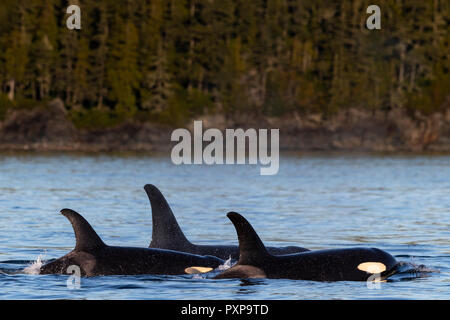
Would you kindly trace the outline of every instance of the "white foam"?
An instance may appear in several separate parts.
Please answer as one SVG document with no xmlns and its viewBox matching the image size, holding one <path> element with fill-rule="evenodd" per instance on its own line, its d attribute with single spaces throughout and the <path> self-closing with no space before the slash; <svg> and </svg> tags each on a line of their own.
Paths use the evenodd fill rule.
<svg viewBox="0 0 450 320">
<path fill-rule="evenodd" d="M 224 262 L 225 263 L 216 268 L 216 270 L 223 271 L 228 269 L 232 267 L 233 265 L 231 261 L 232 261 L 231 256 Z"/>
<path fill-rule="evenodd" d="M 440 273 L 440 270 L 425 266 L 426 265 L 420 264 L 420 265 L 414 262 L 412 262 L 412 257 L 410 262 L 400 261 L 397 266 L 398 266 L 400 274 L 401 273 Z"/>
<path fill-rule="evenodd" d="M 23 270 L 26 274 L 39 274 L 40 272 L 40 268 L 41 268 L 43 264 L 42 259 L 43 258 L 45 254 L 40 254 L 35 261 Z"/>
</svg>

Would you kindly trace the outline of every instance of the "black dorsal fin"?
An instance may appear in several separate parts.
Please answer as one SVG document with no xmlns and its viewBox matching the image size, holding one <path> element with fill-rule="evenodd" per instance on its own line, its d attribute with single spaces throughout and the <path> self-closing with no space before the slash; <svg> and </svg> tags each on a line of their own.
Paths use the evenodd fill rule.
<svg viewBox="0 0 450 320">
<path fill-rule="evenodd" d="M 158 188 L 151 184 L 147 184 L 144 188 L 146 192 L 150 202 L 152 210 L 152 239 L 149 247 L 177 250 L 180 250 L 184 248 L 193 246 L 187 239 L 179 226 L 175 217 L 170 207 L 165 198 L 159 190 Z"/>
<path fill-rule="evenodd" d="M 61 214 L 65 216 L 71 223 L 73 227 L 76 239 L 76 245 L 74 251 L 78 251 L 91 252 L 101 248 L 106 247 L 106 245 L 97 234 L 88 222 L 78 213 L 70 209 L 61 209 Z"/>
<path fill-rule="evenodd" d="M 229 212 L 227 216 L 233 224 L 236 230 L 238 236 L 240 255 L 239 260 L 239 264 L 244 265 L 256 265 L 264 259 L 270 256 L 266 248 L 258 235 L 255 231 L 251 224 L 241 215 L 235 212 Z"/>
</svg>

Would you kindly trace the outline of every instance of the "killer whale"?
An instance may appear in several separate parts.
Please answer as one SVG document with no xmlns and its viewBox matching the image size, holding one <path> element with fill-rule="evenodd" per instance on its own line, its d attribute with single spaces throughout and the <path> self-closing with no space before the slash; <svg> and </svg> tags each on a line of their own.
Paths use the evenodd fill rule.
<svg viewBox="0 0 450 320">
<path fill-rule="evenodd" d="M 152 212 L 152 239 L 149 248 L 159 248 L 179 251 L 202 255 L 212 255 L 224 259 L 232 258 L 234 260 L 239 259 L 239 246 L 233 245 L 195 245 L 188 240 L 182 231 L 168 203 L 165 198 L 157 187 L 151 184 L 144 185 L 144 188 L 150 201 Z M 285 247 L 266 247 L 271 254 L 278 255 L 309 251 L 308 249 L 295 246 L 289 246 Z"/>
<path fill-rule="evenodd" d="M 71 252 L 60 258 L 46 264 L 40 268 L 40 274 L 66 274 L 69 266 L 73 265 L 80 266 L 81 276 L 110 275 L 162 274 L 169 275 L 184 274 L 186 269 L 193 266 L 197 266 L 210 269 L 214 269 L 224 263 L 224 261 L 214 256 L 203 256 L 169 250 L 149 248 L 126 247 L 110 246 L 106 245 L 87 221 L 78 213 L 70 209 L 64 209 L 60 211 L 71 223 L 75 234 L 76 242 L 75 248 Z"/>
<path fill-rule="evenodd" d="M 232 222 L 235 227 L 238 237 L 240 249 L 240 256 L 237 264 L 214 277 L 215 279 L 236 278 L 281 278 L 303 280 L 328 281 L 365 281 L 375 274 L 380 279 L 384 279 L 394 273 L 397 262 L 389 253 L 376 248 L 356 248 L 321 250 L 276 256 L 269 253 L 261 240 L 249 222 L 242 216 L 235 212 L 230 212 L 226 215 Z"/>
</svg>

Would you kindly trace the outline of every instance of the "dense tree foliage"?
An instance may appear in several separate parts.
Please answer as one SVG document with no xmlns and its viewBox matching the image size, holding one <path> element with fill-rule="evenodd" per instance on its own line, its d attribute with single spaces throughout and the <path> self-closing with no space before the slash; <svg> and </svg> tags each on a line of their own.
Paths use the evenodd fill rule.
<svg viewBox="0 0 450 320">
<path fill-rule="evenodd" d="M 264 0 L 77 0 L 1 0 L 0 5 L 0 108 L 26 105 L 56 97 L 62 98 L 76 123 L 87 125 L 95 118 L 94 124 L 108 125 L 131 117 L 177 124 L 208 111 L 222 112 L 229 117 L 238 117 L 241 113 L 275 116 L 292 113 L 322 112 L 326 115 L 348 107 L 379 109 L 405 107 L 427 113 L 445 108 L 450 86 L 449 32 L 450 2 L 446 0 L 404 0 L 378 1 L 381 8 L 381 30 L 368 30 L 365 25 L 367 17 L 366 9 L 372 2 L 363 0 L 340 1 Z M 81 30 L 69 30 L 66 26 L 66 8 L 71 4 L 79 4 L 82 16 Z"/>
</svg>

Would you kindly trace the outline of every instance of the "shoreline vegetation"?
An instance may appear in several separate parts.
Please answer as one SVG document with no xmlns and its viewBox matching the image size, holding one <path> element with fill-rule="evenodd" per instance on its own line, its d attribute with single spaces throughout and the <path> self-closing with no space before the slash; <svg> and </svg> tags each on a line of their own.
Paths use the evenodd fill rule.
<svg viewBox="0 0 450 320">
<path fill-rule="evenodd" d="M 370 30 L 365 27 L 368 2 L 364 0 L 330 1 L 259 0 L 253 1 L 227 0 L 214 1 L 198 0 L 99 1 L 78 0 L 81 11 L 81 30 L 69 30 L 66 26 L 66 0 L 2 0 L 0 4 L 0 70 L 0 150 L 109 151 L 146 151 L 167 150 L 171 148 L 170 134 L 174 128 L 192 127 L 194 120 L 203 120 L 205 128 L 280 128 L 280 150 L 321 151 L 450 152 L 450 2 L 443 0 L 423 1 L 401 0 L 380 2 L 381 30 Z"/>
<path fill-rule="evenodd" d="M 347 109 L 337 113 L 330 118 L 326 118 L 321 114 L 300 115 L 296 114 L 283 117 L 260 117 L 253 115 L 243 115 L 239 122 L 218 113 L 201 116 L 194 119 L 203 121 L 204 131 L 208 128 L 217 128 L 223 131 L 228 128 L 280 128 L 280 151 L 323 152 L 425 153 L 450 153 L 450 108 L 444 113 L 440 112 L 425 116 L 419 113 L 412 116 L 404 109 L 376 112 L 363 109 Z M 178 142 L 171 142 L 170 138 L 175 126 L 136 119 L 129 119 L 114 126 L 102 128 L 77 128 L 61 99 L 53 99 L 47 103 L 31 108 L 19 108 L 9 109 L 0 123 L 0 151 L 54 151 L 77 152 L 149 152 L 154 153 L 167 152 Z M 192 132 L 193 120 L 183 126 Z"/>
</svg>

